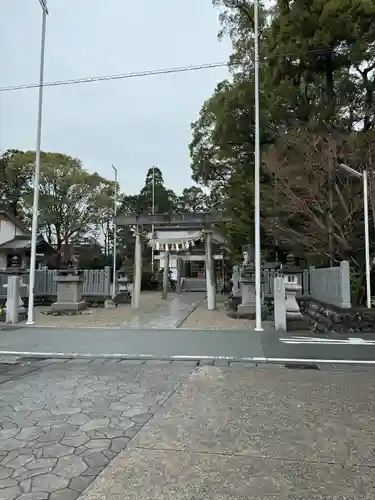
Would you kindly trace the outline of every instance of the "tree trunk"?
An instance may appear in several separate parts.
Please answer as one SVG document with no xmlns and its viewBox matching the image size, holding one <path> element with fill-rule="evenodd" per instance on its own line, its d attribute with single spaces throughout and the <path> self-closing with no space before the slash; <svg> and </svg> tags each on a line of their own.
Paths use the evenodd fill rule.
<svg viewBox="0 0 375 500">
<path fill-rule="evenodd" d="M 328 114 L 327 121 L 332 126 L 335 116 L 335 98 L 334 83 L 333 64 L 333 60 L 332 55 L 328 55 L 326 61 L 326 94 Z"/>
</svg>

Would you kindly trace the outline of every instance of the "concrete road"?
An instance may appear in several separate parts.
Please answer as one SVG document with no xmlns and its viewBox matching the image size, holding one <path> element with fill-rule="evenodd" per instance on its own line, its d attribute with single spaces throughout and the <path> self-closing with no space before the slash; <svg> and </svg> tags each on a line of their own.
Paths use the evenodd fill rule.
<svg viewBox="0 0 375 500">
<path fill-rule="evenodd" d="M 0 332 L 0 356 L 5 354 L 20 355 L 33 355 L 40 354 L 43 358 L 58 354 L 81 355 L 89 354 L 93 357 L 104 355 L 120 358 L 133 357 L 201 359 L 226 357 L 234 359 L 261 362 L 267 361 L 292 360 L 323 361 L 375 363 L 375 334 L 343 334 L 317 335 L 294 332 L 290 334 L 279 335 L 271 331 L 257 332 L 250 330 L 243 331 L 235 330 L 226 331 L 222 330 L 144 329 L 113 329 L 91 328 L 68 329 L 56 328 L 24 328 L 5 329 Z"/>
</svg>

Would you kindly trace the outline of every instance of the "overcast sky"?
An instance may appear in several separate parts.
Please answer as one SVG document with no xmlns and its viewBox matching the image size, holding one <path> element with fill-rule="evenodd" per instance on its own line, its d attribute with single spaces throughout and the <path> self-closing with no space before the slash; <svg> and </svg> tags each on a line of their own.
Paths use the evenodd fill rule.
<svg viewBox="0 0 375 500">
<path fill-rule="evenodd" d="M 161 168 L 167 185 L 178 192 L 191 184 L 188 147 L 191 137 L 190 124 L 196 117 L 205 99 L 210 96 L 217 82 L 228 76 L 225 67 L 197 72 L 49 88 L 45 88 L 42 150 L 61 152 L 80 158 L 87 169 L 108 177 L 112 176 L 111 163 L 117 165 L 122 191 L 137 192 L 143 185 L 146 172 L 154 164 Z M 50 14 L 48 18 L 46 47 L 45 80 L 50 81 L 98 75 L 106 75 L 213 62 L 226 61 L 230 50 L 229 42 L 217 42 L 218 12 L 212 7 L 211 0 L 48 0 Z M 39 76 L 41 10 L 38 0 L 0 0 L 1 86 L 38 82 Z M 37 89 L 0 93 L 0 148 L 35 149 L 36 131 Z"/>
</svg>

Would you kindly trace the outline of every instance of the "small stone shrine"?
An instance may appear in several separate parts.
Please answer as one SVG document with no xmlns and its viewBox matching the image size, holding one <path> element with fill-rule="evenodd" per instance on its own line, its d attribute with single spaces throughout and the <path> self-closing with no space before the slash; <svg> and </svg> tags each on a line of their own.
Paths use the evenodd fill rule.
<svg viewBox="0 0 375 500">
<path fill-rule="evenodd" d="M 65 247 L 61 253 L 59 264 L 59 268 L 56 274 L 55 279 L 57 283 L 57 301 L 52 304 L 52 312 L 63 314 L 74 314 L 87 308 L 87 303 L 82 299 L 84 278 L 83 271 L 79 269 L 79 265 L 77 257 L 72 254 L 70 248 Z"/>
</svg>

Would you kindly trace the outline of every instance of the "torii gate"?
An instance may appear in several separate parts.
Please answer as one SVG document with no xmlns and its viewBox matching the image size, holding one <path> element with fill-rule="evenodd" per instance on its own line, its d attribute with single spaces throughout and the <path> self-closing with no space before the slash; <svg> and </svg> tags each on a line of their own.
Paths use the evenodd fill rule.
<svg viewBox="0 0 375 500">
<path fill-rule="evenodd" d="M 216 307 L 216 284 L 213 259 L 212 244 L 213 225 L 222 222 L 229 222 L 231 219 L 217 212 L 199 212 L 191 214 L 187 213 L 181 214 L 146 214 L 122 216 L 116 218 L 116 226 L 132 225 L 136 227 L 135 233 L 136 237 L 135 246 L 135 270 L 133 280 L 132 307 L 137 309 L 139 305 L 141 287 L 142 267 L 142 254 L 141 231 L 144 226 L 160 227 L 161 230 L 167 228 L 174 232 L 170 242 L 166 233 L 163 238 L 158 239 L 158 233 L 149 233 L 149 240 L 156 250 L 162 246 L 164 253 L 163 298 L 167 298 L 168 273 L 170 253 L 185 249 L 189 242 L 186 237 L 186 229 L 203 232 L 205 241 L 205 252 L 207 295 L 207 305 L 209 310 L 214 310 Z M 182 231 L 181 239 L 176 238 L 176 232 Z"/>
</svg>

